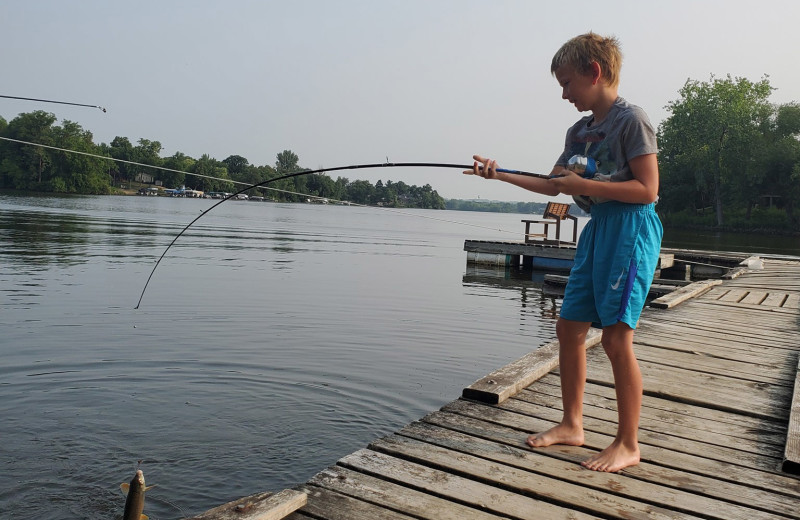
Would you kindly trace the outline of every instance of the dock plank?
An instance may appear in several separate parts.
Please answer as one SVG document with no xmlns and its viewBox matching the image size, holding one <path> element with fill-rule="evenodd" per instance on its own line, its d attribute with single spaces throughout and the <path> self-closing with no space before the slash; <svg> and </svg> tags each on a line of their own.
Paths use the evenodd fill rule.
<svg viewBox="0 0 800 520">
<path fill-rule="evenodd" d="M 716 285 L 723 283 L 719 280 L 708 280 L 693 283 L 679 288 L 672 292 L 658 298 L 649 303 L 651 307 L 662 309 L 668 309 L 676 306 L 690 299 L 700 295 L 708 291 Z"/>
<path fill-rule="evenodd" d="M 788 296 L 788 294 L 780 292 L 770 292 L 765 299 L 761 304 L 765 306 L 772 307 L 782 307 Z"/>
<path fill-rule="evenodd" d="M 737 446 L 741 439 L 776 446 L 783 446 L 787 430 L 786 425 L 780 420 L 770 420 L 726 412 L 644 394 L 642 401 L 642 421 L 656 421 L 669 424 L 676 424 L 699 430 L 726 435 L 731 439 L 728 444 Z M 587 383 L 585 393 L 584 403 L 616 409 L 615 388 Z M 524 398 L 526 392 L 535 392 L 560 398 L 560 388 L 557 376 L 550 374 L 519 394 L 518 398 Z M 553 407 L 561 408 L 561 404 L 556 401 Z M 539 404 L 547 404 L 543 401 Z"/>
<path fill-rule="evenodd" d="M 377 519 L 388 520 L 414 520 L 415 517 L 408 515 L 327 489 L 309 485 L 304 485 L 299 490 L 307 494 L 307 503 L 300 511 L 287 516 L 287 520 L 298 520 L 308 518 L 331 520 L 373 520 Z"/>
<path fill-rule="evenodd" d="M 686 454 L 701 453 L 703 458 L 719 461 L 733 460 L 735 464 L 742 465 L 767 471 L 772 471 L 778 466 L 780 459 L 776 457 L 769 457 L 740 450 L 734 446 L 720 446 L 706 443 L 700 440 L 672 436 L 670 429 L 654 430 L 642 428 L 639 433 L 639 444 L 659 447 Z M 561 420 L 561 411 L 521 400 L 512 399 L 501 405 L 506 410 L 537 417 L 555 424 Z M 595 446 L 599 450 L 610 444 L 616 434 L 616 418 L 610 419 L 603 419 L 584 415 L 584 430 L 602 434 L 608 436 L 609 440 L 604 446 Z M 543 431 L 540 429 L 535 429 L 531 431 Z"/>
<path fill-rule="evenodd" d="M 687 452 L 675 450 L 675 445 L 669 443 L 668 435 L 661 435 L 662 446 L 642 442 L 642 453 L 643 461 L 660 466 L 707 477 L 716 481 L 718 486 L 723 482 L 732 482 L 764 492 L 785 493 L 800 501 L 800 479 L 775 474 L 775 464 L 764 464 L 764 469 L 751 467 L 737 460 L 723 461 L 710 457 L 706 457 L 704 452 Z M 539 410 L 532 408 L 519 412 L 507 408 L 514 398 L 502 405 L 466 406 L 459 402 L 450 403 L 439 412 L 435 412 L 424 417 L 424 421 L 452 428 L 459 421 L 458 416 L 468 417 L 506 428 L 514 433 L 517 443 L 522 443 L 528 434 L 543 431 L 555 425 L 561 419 L 558 413 L 534 415 Z M 588 457 L 587 449 L 598 451 L 610 444 L 616 432 L 614 424 L 597 432 L 598 428 L 587 429 L 584 447 L 578 448 L 570 446 L 552 446 L 540 449 L 542 453 L 568 455 L 574 457 L 579 453 L 581 461 Z M 623 469 L 622 474 L 636 473 L 638 466 Z"/>
<path fill-rule="evenodd" d="M 558 365 L 558 341 L 547 344 L 524 356 L 520 359 L 484 377 L 464 389 L 462 393 L 464 397 L 494 404 L 502 402 L 509 397 L 550 371 Z M 600 334 L 596 331 L 591 331 L 587 336 L 585 346 L 588 349 L 600 343 Z"/>
<path fill-rule="evenodd" d="M 340 466 L 333 466 L 315 475 L 308 483 L 390 509 L 407 512 L 417 518 L 435 520 L 462 520 L 466 518 L 477 520 L 494 520 L 505 518 L 468 506 L 456 503 L 379 478 L 362 473 Z"/>
<path fill-rule="evenodd" d="M 789 386 L 793 381 L 793 374 L 777 361 L 760 359 L 762 361 L 743 361 L 736 359 L 727 359 L 721 356 L 710 355 L 696 350 L 691 352 L 661 349 L 637 344 L 636 355 L 639 360 L 674 368 L 692 366 L 692 370 L 709 374 L 716 374 L 721 372 L 728 376 L 754 382 L 768 383 Z"/>
<path fill-rule="evenodd" d="M 294 490 L 288 489 L 275 493 L 266 492 L 242 498 L 212 509 L 200 515 L 186 520 L 281 520 L 307 503 L 307 494 Z"/>
<path fill-rule="evenodd" d="M 375 451 L 363 449 L 340 459 L 339 464 L 362 472 L 376 474 L 412 488 L 421 489 L 482 510 L 521 519 L 548 518 L 556 519 L 593 518 L 592 516 L 530 497 L 467 478 L 455 473 L 440 470 Z M 483 467 L 484 471 L 491 471 L 501 476 L 504 469 L 496 465 L 492 468 Z M 423 451 L 430 455 L 436 454 L 429 445 Z M 459 463 L 458 456 L 453 460 Z"/>
<path fill-rule="evenodd" d="M 659 434 L 668 432 L 670 436 L 725 447 L 735 446 L 737 451 L 744 451 L 754 454 L 775 458 L 779 458 L 783 449 L 783 441 L 779 440 L 773 443 L 767 443 L 760 439 L 754 439 L 748 436 L 740 437 L 732 435 L 730 431 L 720 432 L 702 428 L 698 423 L 688 418 L 684 418 L 680 421 L 675 421 L 669 418 L 665 421 L 663 416 L 651 413 L 644 407 L 641 416 L 642 421 L 641 430 Z M 613 423 L 617 420 L 616 403 L 614 399 L 599 399 L 595 397 L 587 397 L 584 401 L 584 416 Z M 560 410 L 560 395 L 552 395 L 556 392 L 543 393 L 543 387 L 537 386 L 536 390 L 527 390 L 516 396 L 521 400 Z"/>
<path fill-rule="evenodd" d="M 659 507 L 630 500 L 601 490 L 601 485 L 591 487 L 584 485 L 576 485 L 568 481 L 554 479 L 543 474 L 524 471 L 515 467 L 485 459 L 485 452 L 480 449 L 481 457 L 469 454 L 471 440 L 465 444 L 459 443 L 460 451 L 451 449 L 410 438 L 394 436 L 375 441 L 372 446 L 377 449 L 408 459 L 433 464 L 449 473 L 455 473 L 490 481 L 494 481 L 514 490 L 519 494 L 528 495 L 550 502 L 554 502 L 571 510 L 583 510 L 589 514 L 619 516 L 627 514 L 655 520 L 660 519 L 692 518 L 683 514 Z M 591 475 L 580 466 L 573 465 L 562 465 L 562 478 L 568 473 L 583 473 L 591 480 L 609 480 L 600 474 Z M 543 511 L 539 511 L 538 518 L 551 518 Z M 479 448 L 490 449 L 485 443 Z"/>
<path fill-rule="evenodd" d="M 720 485 L 717 480 L 680 471 L 662 468 L 646 462 L 637 467 L 637 478 L 633 479 L 621 473 L 598 473 L 583 469 L 578 463 L 592 452 L 584 448 L 566 447 L 533 449 L 524 444 L 525 435 L 515 430 L 479 420 L 445 414 L 437 414 L 425 418 L 426 422 L 415 422 L 402 429 L 399 434 L 450 448 L 460 452 L 479 453 L 481 457 L 583 486 L 589 487 L 660 507 L 670 508 L 680 503 L 681 512 L 702 515 L 715 508 L 721 518 L 754 518 L 760 514 L 753 511 L 769 512 L 777 505 L 789 507 L 796 503 L 788 497 L 775 493 L 761 493 L 748 486 L 728 483 Z M 800 510 L 793 516 L 800 519 Z M 728 502 L 736 505 L 730 508 Z"/>
</svg>

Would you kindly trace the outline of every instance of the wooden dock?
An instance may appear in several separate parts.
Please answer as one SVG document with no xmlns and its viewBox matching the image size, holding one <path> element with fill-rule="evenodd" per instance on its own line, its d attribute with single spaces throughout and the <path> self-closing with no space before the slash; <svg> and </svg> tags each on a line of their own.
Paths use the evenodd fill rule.
<svg viewBox="0 0 800 520">
<path fill-rule="evenodd" d="M 602 349 L 588 346 L 588 378 L 584 402 L 586 446 L 531 449 L 523 443 L 529 433 L 545 430 L 561 419 L 561 402 L 555 346 L 549 345 L 470 385 L 463 397 L 346 457 L 297 488 L 308 496 L 304 506 L 285 518 L 292 520 L 509 519 L 583 519 L 587 518 L 664 519 L 693 518 L 729 520 L 734 519 L 800 518 L 800 478 L 797 474 L 800 462 L 800 405 L 798 363 L 800 344 L 800 261 L 765 259 L 762 269 L 743 272 L 672 308 L 645 308 L 634 340 L 644 379 L 644 396 L 640 430 L 642 463 L 611 475 L 583 469 L 578 462 L 608 445 L 615 435 L 617 418 L 611 367 Z"/>
</svg>

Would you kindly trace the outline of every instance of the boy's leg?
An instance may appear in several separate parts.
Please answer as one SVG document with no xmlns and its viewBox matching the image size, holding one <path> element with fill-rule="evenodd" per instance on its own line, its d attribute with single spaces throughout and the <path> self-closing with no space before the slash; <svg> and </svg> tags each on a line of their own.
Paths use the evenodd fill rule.
<svg viewBox="0 0 800 520">
<path fill-rule="evenodd" d="M 585 340 L 591 323 L 573 321 L 560 318 L 557 323 L 556 328 L 559 341 L 559 365 L 564 413 L 561 423 L 547 431 L 527 437 L 527 444 L 533 447 L 542 447 L 554 444 L 563 444 L 581 446 L 584 442 L 584 435 L 582 423 L 582 412 L 583 394 L 586 376 L 586 357 Z"/>
<path fill-rule="evenodd" d="M 641 373 L 633 349 L 633 330 L 625 323 L 619 322 L 603 329 L 602 345 L 611 362 L 616 390 L 618 411 L 618 429 L 616 438 L 607 448 L 582 463 L 584 467 L 598 471 L 614 472 L 639 463 L 640 457 L 638 442 L 638 430 L 641 407 L 643 386 Z"/>
</svg>

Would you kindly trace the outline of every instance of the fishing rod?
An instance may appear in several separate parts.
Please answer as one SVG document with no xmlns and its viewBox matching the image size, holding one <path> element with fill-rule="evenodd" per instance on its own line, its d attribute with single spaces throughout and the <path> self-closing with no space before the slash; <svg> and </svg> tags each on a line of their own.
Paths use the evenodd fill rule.
<svg viewBox="0 0 800 520">
<path fill-rule="evenodd" d="M 146 290 L 154 274 L 160 263 L 174 243 L 197 221 L 219 205 L 247 191 L 255 188 L 264 187 L 271 183 L 299 176 L 346 170 L 401 167 L 422 168 L 445 168 L 467 170 L 473 169 L 473 165 L 445 163 L 413 162 L 402 162 L 396 163 L 388 162 L 382 163 L 360 164 L 316 169 L 290 173 L 247 186 L 221 200 L 202 212 L 184 227 L 172 240 L 159 257 L 145 283 L 135 309 L 139 309 Z M 498 168 L 497 172 L 547 179 L 551 178 L 547 175 L 517 170 Z"/>
<path fill-rule="evenodd" d="M 100 106 L 94 105 L 85 104 L 52 100 L 22 97 L 5 95 L 0 95 L 0 98 L 4 98 L 11 99 L 33 101 L 47 103 L 63 104 L 68 105 L 87 107 L 92 108 L 96 108 L 102 110 L 105 114 L 106 108 Z"/>
</svg>

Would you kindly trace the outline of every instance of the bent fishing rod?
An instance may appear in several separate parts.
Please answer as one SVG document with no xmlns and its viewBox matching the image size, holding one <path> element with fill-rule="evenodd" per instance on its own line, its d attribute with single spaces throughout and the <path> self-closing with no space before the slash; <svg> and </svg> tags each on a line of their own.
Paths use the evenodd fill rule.
<svg viewBox="0 0 800 520">
<path fill-rule="evenodd" d="M 219 205 L 251 189 L 263 187 L 275 182 L 299 176 L 347 170 L 387 168 L 396 167 L 423 168 L 443 168 L 467 170 L 473 169 L 473 165 L 454 164 L 450 163 L 404 162 L 388 162 L 382 163 L 362 164 L 324 168 L 296 172 L 287 174 L 247 186 L 221 200 L 202 212 L 184 227 L 172 240 L 159 257 L 145 283 L 135 309 L 139 309 L 146 290 L 159 264 L 176 241 L 197 221 Z M 497 168 L 497 172 L 547 179 L 551 177 L 547 175 L 517 170 Z"/>
<path fill-rule="evenodd" d="M 100 106 L 94 105 L 85 104 L 52 100 L 41 99 L 24 97 L 13 96 L 7 95 L 0 95 L 0 98 L 12 99 L 29 101 L 33 101 L 45 103 L 51 103 L 68 105 L 85 107 L 92 108 L 96 108 L 102 110 L 105 114 L 106 108 Z"/>
</svg>

